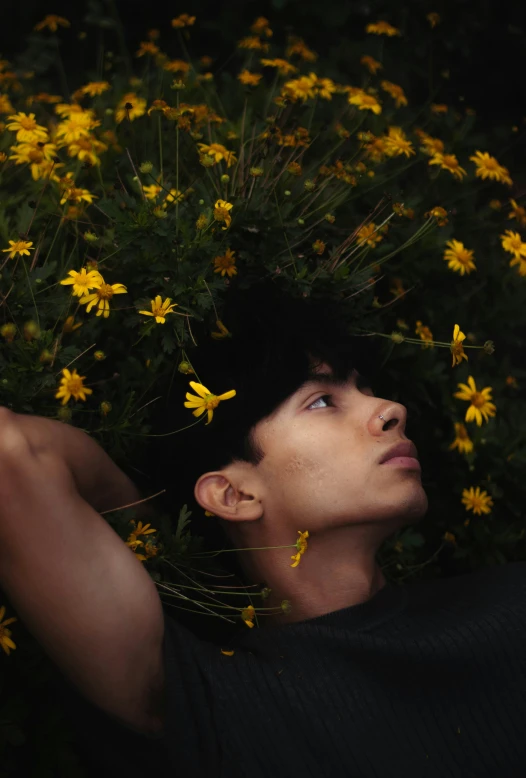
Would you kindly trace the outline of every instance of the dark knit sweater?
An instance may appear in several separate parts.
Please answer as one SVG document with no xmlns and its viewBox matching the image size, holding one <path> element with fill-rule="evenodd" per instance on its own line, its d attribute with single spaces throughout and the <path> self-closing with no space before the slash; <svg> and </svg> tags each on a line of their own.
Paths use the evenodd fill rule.
<svg viewBox="0 0 526 778">
<path fill-rule="evenodd" d="M 517 562 L 467 575 L 400 586 L 388 584 L 369 601 L 299 623 L 248 630 L 230 643 L 235 655 L 226 657 L 217 645 L 199 639 L 170 616 L 166 616 L 165 651 L 167 686 L 167 713 L 165 733 L 154 745 L 164 747 L 171 767 L 166 774 L 178 778 L 423 778 L 526 778 L 526 562 Z"/>
</svg>

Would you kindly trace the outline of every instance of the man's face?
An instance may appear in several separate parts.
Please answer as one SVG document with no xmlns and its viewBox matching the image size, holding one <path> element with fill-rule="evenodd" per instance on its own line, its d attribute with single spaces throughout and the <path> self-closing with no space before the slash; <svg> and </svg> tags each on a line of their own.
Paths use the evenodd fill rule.
<svg viewBox="0 0 526 778">
<path fill-rule="evenodd" d="M 407 412 L 404 406 L 374 396 L 372 388 L 360 386 L 359 374 L 355 371 L 345 386 L 337 387 L 317 378 L 315 382 L 305 385 L 285 401 L 271 417 L 260 422 L 255 429 L 255 436 L 266 456 L 256 469 L 267 529 L 287 530 L 315 531 L 349 525 L 363 526 L 367 537 L 381 541 L 403 526 L 422 517 L 427 510 L 428 500 L 421 483 L 421 471 L 394 465 L 379 464 L 380 460 L 391 447 L 406 440 L 405 429 Z M 327 364 L 321 364 L 315 370 L 316 374 L 333 372 Z M 381 413 L 387 421 L 379 419 Z"/>
</svg>

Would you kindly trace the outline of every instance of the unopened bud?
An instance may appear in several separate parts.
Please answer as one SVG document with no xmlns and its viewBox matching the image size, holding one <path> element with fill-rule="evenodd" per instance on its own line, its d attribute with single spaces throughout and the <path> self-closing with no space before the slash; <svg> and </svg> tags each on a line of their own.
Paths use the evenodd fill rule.
<svg viewBox="0 0 526 778">
<path fill-rule="evenodd" d="M 391 335 L 391 339 L 394 343 L 401 344 L 405 339 L 404 335 L 401 332 L 397 331 L 393 331 Z"/>
<path fill-rule="evenodd" d="M 27 341 L 40 338 L 41 332 L 39 325 L 35 321 L 31 320 L 26 322 L 23 329 L 24 335 L 24 339 Z"/>
<path fill-rule="evenodd" d="M 98 236 L 94 233 L 90 231 L 86 231 L 83 236 L 86 242 L 91 243 L 97 242 L 98 240 Z"/>
<path fill-rule="evenodd" d="M 220 179 L 221 181 L 221 183 L 228 183 L 230 180 L 230 176 L 227 174 L 223 174 Z"/>
<path fill-rule="evenodd" d="M 66 407 L 61 407 L 57 412 L 57 416 L 58 420 L 64 423 L 70 423 L 72 418 L 72 412 L 70 408 Z"/>
<path fill-rule="evenodd" d="M 13 342 L 15 336 L 17 331 L 16 325 L 13 323 L 6 323 L 0 327 L 0 333 L 5 339 L 9 343 Z"/>
<path fill-rule="evenodd" d="M 492 340 L 487 340 L 484 344 L 483 348 L 486 354 L 493 354 L 495 350 L 494 344 Z"/>
<path fill-rule="evenodd" d="M 50 364 L 53 362 L 54 356 L 53 358 L 53 353 L 48 350 L 49 349 L 44 349 L 41 353 L 39 357 L 39 362 L 42 364 Z"/>
<path fill-rule="evenodd" d="M 140 165 L 139 169 L 141 173 L 146 174 L 151 173 L 151 172 L 153 168 L 153 163 L 149 161 L 145 161 Z"/>
<path fill-rule="evenodd" d="M 101 402 L 99 407 L 102 415 L 105 416 L 112 410 L 112 406 L 110 402 L 106 401 L 102 401 L 104 402 Z"/>
<path fill-rule="evenodd" d="M 101 361 L 105 359 L 106 357 L 105 353 L 101 350 L 96 350 L 93 355 L 94 357 L 97 361 Z"/>
</svg>

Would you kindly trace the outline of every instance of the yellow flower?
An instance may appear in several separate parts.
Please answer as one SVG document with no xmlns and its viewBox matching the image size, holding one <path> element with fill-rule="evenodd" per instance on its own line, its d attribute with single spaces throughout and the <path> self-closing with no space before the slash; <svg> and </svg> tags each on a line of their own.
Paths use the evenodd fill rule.
<svg viewBox="0 0 526 778">
<path fill-rule="evenodd" d="M 466 413 L 465 419 L 466 423 L 475 420 L 478 426 L 481 426 L 483 418 L 487 422 L 489 417 L 495 417 L 496 407 L 491 401 L 491 387 L 486 387 L 479 391 L 477 390 L 475 382 L 472 376 L 468 376 L 468 385 L 461 383 L 458 384 L 461 391 L 454 393 L 453 397 L 470 402 L 470 405 Z"/>
<path fill-rule="evenodd" d="M 360 60 L 360 63 L 366 66 L 370 73 L 374 75 L 379 70 L 383 69 L 383 65 L 371 56 L 367 55 L 363 55 Z"/>
<path fill-rule="evenodd" d="M 239 41 L 237 45 L 240 49 L 261 50 L 267 52 L 269 48 L 269 44 L 262 42 L 258 36 L 247 36 Z"/>
<path fill-rule="evenodd" d="M 465 488 L 462 493 L 462 501 L 467 511 L 472 510 L 476 514 L 480 515 L 483 513 L 487 514 L 491 513 L 491 506 L 493 506 L 493 501 L 486 491 L 481 491 L 479 486 L 474 489 L 472 486 L 469 490 Z"/>
<path fill-rule="evenodd" d="M 185 27 L 194 25 L 196 18 L 195 16 L 191 16 L 188 14 L 184 13 L 171 20 L 172 27 L 179 29 Z"/>
<path fill-rule="evenodd" d="M 221 229 L 225 230 L 231 225 L 232 218 L 229 212 L 233 207 L 232 203 L 222 200 L 217 200 L 214 207 L 214 219 L 220 222 L 224 222 L 226 226 Z"/>
<path fill-rule="evenodd" d="M 458 324 L 455 324 L 454 327 L 453 339 L 451 343 L 450 348 L 453 358 L 452 366 L 454 366 L 461 363 L 462 359 L 468 359 L 467 356 L 464 352 L 462 342 L 466 337 L 464 333 L 460 331 L 460 328 Z"/>
<path fill-rule="evenodd" d="M 86 138 L 81 138 L 68 145 L 68 156 L 73 157 L 77 157 L 80 161 L 94 165 L 100 165 L 100 159 L 98 155 L 108 149 L 107 145 L 93 137 L 89 138 L 85 137 Z"/>
<path fill-rule="evenodd" d="M 96 317 L 103 316 L 108 319 L 110 312 L 110 307 L 109 302 L 115 294 L 127 293 L 127 288 L 122 284 L 108 284 L 103 281 L 100 286 L 93 293 L 89 293 L 80 298 L 79 303 L 87 305 L 86 310 L 89 313 L 94 306 L 97 305 Z"/>
<path fill-rule="evenodd" d="M 324 242 L 318 238 L 312 245 L 313 250 L 319 255 L 321 255 L 324 253 L 326 246 L 325 242 Z"/>
<path fill-rule="evenodd" d="M 221 320 L 216 320 L 216 325 L 220 331 L 218 332 L 211 332 L 212 339 L 217 340 L 221 340 L 232 337 L 232 335 L 226 327 Z"/>
<path fill-rule="evenodd" d="M 254 627 L 253 619 L 255 616 L 255 610 L 253 606 L 249 605 L 248 607 L 242 610 L 241 615 L 242 619 L 250 629 Z"/>
<path fill-rule="evenodd" d="M 142 521 L 139 521 L 137 525 L 136 522 L 132 520 L 130 523 L 135 527 L 132 532 L 129 536 L 127 540 L 127 544 L 131 547 L 135 546 L 136 547 L 139 536 L 146 536 L 156 532 L 157 530 L 151 527 L 149 523 L 143 526 Z"/>
<path fill-rule="evenodd" d="M 299 537 L 296 542 L 296 546 L 298 553 L 290 557 L 295 561 L 289 566 L 294 567 L 298 567 L 301 557 L 306 551 L 308 546 L 307 539 L 309 536 L 309 531 L 304 532 L 298 531 Z"/>
<path fill-rule="evenodd" d="M 49 140 L 47 129 L 36 122 L 34 113 L 25 114 L 24 112 L 19 112 L 7 117 L 9 122 L 6 126 L 8 130 L 16 131 L 16 137 L 17 141 L 30 143 L 34 141 L 46 142 Z"/>
<path fill-rule="evenodd" d="M 316 61 L 318 57 L 317 53 L 311 50 L 305 43 L 303 39 L 292 35 L 290 39 L 291 43 L 286 50 L 286 56 L 288 57 L 296 55 L 305 61 L 312 62 Z"/>
<path fill-rule="evenodd" d="M 125 119 L 132 121 L 146 113 L 146 100 L 137 96 L 134 92 L 125 94 L 118 104 L 115 113 L 115 119 L 117 123 L 121 123 Z"/>
<path fill-rule="evenodd" d="M 454 423 L 455 431 L 455 440 L 450 444 L 449 449 L 452 450 L 456 448 L 462 453 L 468 454 L 472 452 L 474 448 L 474 445 L 468 434 L 467 430 L 464 424 L 457 422 Z"/>
<path fill-rule="evenodd" d="M 356 242 L 363 245 L 364 241 L 367 246 L 373 247 L 383 239 L 383 237 L 379 232 L 374 222 L 364 225 L 357 231 Z"/>
<path fill-rule="evenodd" d="M 236 163 L 237 159 L 234 152 L 229 151 L 222 145 L 217 143 L 213 143 L 209 145 L 202 143 L 198 143 L 199 150 L 201 155 L 211 157 L 215 165 L 224 159 L 227 163 L 227 167 L 230 167 Z"/>
<path fill-rule="evenodd" d="M 38 141 L 34 141 L 22 143 L 11 147 L 12 154 L 8 158 L 14 160 L 16 164 L 29 164 L 33 180 L 37 181 L 52 170 L 62 166 L 62 163 L 52 165 L 57 149 L 55 144 Z"/>
<path fill-rule="evenodd" d="M 250 86 L 257 86 L 262 78 L 262 74 L 252 73 L 245 68 L 237 77 L 240 82 L 245 85 Z"/>
<path fill-rule="evenodd" d="M 447 170 L 452 173 L 453 176 L 462 181 L 463 176 L 467 175 L 466 170 L 460 166 L 455 154 L 450 154 L 434 153 L 428 164 L 431 165 L 440 165 L 441 168 Z"/>
<path fill-rule="evenodd" d="M 67 174 L 66 178 L 61 180 L 61 184 L 63 187 L 63 194 L 60 203 L 62 205 L 69 201 L 80 204 L 83 200 L 90 205 L 97 196 L 92 194 L 88 190 L 74 186 L 74 181 L 70 178 L 71 174 Z"/>
<path fill-rule="evenodd" d="M 100 81 L 96 82 L 90 82 L 78 90 L 84 95 L 89 95 L 90 97 L 94 97 L 103 94 L 106 90 L 112 89 L 110 83 L 106 81 Z"/>
<path fill-rule="evenodd" d="M 3 621 L 6 610 L 4 605 L 0 609 L 0 644 L 5 653 L 9 655 L 11 649 L 16 649 L 16 645 L 11 638 L 11 630 L 7 629 L 7 625 L 17 621 L 17 617 L 12 617 Z"/>
<path fill-rule="evenodd" d="M 74 331 L 82 326 L 83 326 L 82 322 L 75 324 L 75 317 L 72 315 L 67 317 L 63 326 L 62 331 L 65 333 L 69 333 Z"/>
<path fill-rule="evenodd" d="M 497 160 L 486 152 L 477 151 L 469 159 L 475 163 L 477 169 L 475 175 L 480 178 L 493 180 L 510 185 L 513 183 L 510 177 L 509 172 L 505 167 L 499 164 Z"/>
<path fill-rule="evenodd" d="M 35 25 L 34 30 L 37 31 L 41 31 L 47 27 L 51 32 L 57 32 L 59 26 L 66 28 L 70 27 L 70 22 L 66 19 L 62 17 L 55 15 L 51 14 L 46 16 L 43 20 Z"/>
<path fill-rule="evenodd" d="M 69 118 L 63 121 L 58 125 L 56 133 L 56 139 L 59 146 L 67 145 L 75 142 L 81 138 L 90 138 L 91 130 L 100 125 L 100 122 L 94 119 L 94 115 L 91 110 L 72 113 Z"/>
<path fill-rule="evenodd" d="M 171 203 L 178 203 L 184 200 L 184 193 L 172 187 L 164 199 L 162 206 L 165 210 Z"/>
<path fill-rule="evenodd" d="M 264 35 L 267 37 L 272 37 L 273 33 L 269 26 L 269 20 L 264 17 L 258 17 L 255 21 L 250 28 L 251 32 L 258 35 Z"/>
<path fill-rule="evenodd" d="M 141 310 L 138 313 L 148 316 L 154 316 L 157 323 L 164 324 L 166 315 L 173 312 L 174 307 L 178 307 L 178 304 L 171 304 L 171 298 L 166 298 L 163 302 L 161 296 L 157 295 L 154 300 L 151 300 L 151 311 Z"/>
<path fill-rule="evenodd" d="M 500 200 L 496 199 L 491 199 L 488 206 L 494 210 L 500 210 L 502 207 L 502 203 Z"/>
<path fill-rule="evenodd" d="M 389 156 L 396 156 L 405 155 L 408 159 L 411 155 L 416 153 L 410 141 L 406 137 L 404 131 L 399 127 L 389 127 L 388 136 L 384 137 L 385 145 L 385 153 Z"/>
<path fill-rule="evenodd" d="M 259 60 L 261 64 L 266 67 L 276 67 L 280 75 L 286 76 L 298 72 L 298 68 L 291 64 L 287 60 L 278 58 L 272 59 L 267 59 L 263 58 Z"/>
<path fill-rule="evenodd" d="M 233 398 L 236 394 L 236 390 L 231 390 L 218 396 L 212 394 L 204 385 L 190 380 L 189 385 L 197 392 L 199 396 L 193 395 L 187 391 L 186 397 L 189 402 L 184 402 L 184 407 L 191 408 L 196 408 L 196 410 L 192 411 L 193 415 L 197 417 L 207 411 L 208 420 L 205 425 L 206 427 L 212 420 L 214 411 L 221 401 Z"/>
<path fill-rule="evenodd" d="M 142 187 L 144 194 L 147 199 L 152 200 L 156 199 L 158 195 L 162 190 L 162 187 L 156 184 L 152 184 L 150 185 L 145 185 Z"/>
<path fill-rule="evenodd" d="M 102 276 L 98 271 L 94 270 L 87 272 L 85 267 L 83 267 L 80 272 L 72 270 L 67 274 L 71 277 L 60 281 L 60 285 L 73 285 L 72 294 L 81 297 L 92 288 L 100 288 L 104 281 Z"/>
<path fill-rule="evenodd" d="M 185 61 L 178 59 L 168 61 L 163 64 L 163 69 L 169 72 L 174 73 L 182 73 L 186 75 L 190 69 L 190 64 Z"/>
<path fill-rule="evenodd" d="M 231 650 L 221 649 L 221 653 L 227 656 L 233 656 L 234 654 L 234 650 Z"/>
<path fill-rule="evenodd" d="M 66 367 L 62 371 L 63 376 L 61 380 L 61 385 L 58 391 L 55 395 L 56 400 L 62 398 L 62 405 L 66 405 L 69 400 L 73 396 L 75 400 L 79 400 L 86 401 L 86 396 L 93 393 L 92 389 L 85 387 L 83 383 L 85 376 L 79 376 L 75 368 L 71 373 Z"/>
<path fill-rule="evenodd" d="M 448 112 L 448 106 L 445 104 L 436 104 L 432 103 L 430 106 L 431 112 L 437 115 L 442 114 L 444 114 Z"/>
<path fill-rule="evenodd" d="M 141 42 L 135 56 L 139 58 L 148 54 L 153 56 L 159 53 L 160 49 L 156 44 L 151 41 L 147 41 L 145 42 Z"/>
<path fill-rule="evenodd" d="M 526 243 L 522 241 L 520 234 L 507 229 L 504 234 L 500 235 L 502 246 L 504 250 L 512 254 L 516 259 L 520 259 L 522 257 L 526 257 Z"/>
<path fill-rule="evenodd" d="M 374 96 L 369 94 L 362 90 L 353 91 L 353 92 L 349 94 L 348 101 L 351 105 L 356 105 L 359 110 L 369 110 L 378 115 L 382 112 L 381 104 Z"/>
<path fill-rule="evenodd" d="M 473 255 L 475 251 L 466 249 L 462 242 L 453 239 L 445 243 L 449 248 L 445 250 L 443 259 L 448 262 L 448 267 L 454 271 L 458 272 L 462 275 L 467 274 L 476 269 Z"/>
<path fill-rule="evenodd" d="M 7 259 L 13 259 L 17 254 L 21 256 L 25 255 L 30 256 L 30 251 L 35 250 L 33 247 L 33 242 L 31 241 L 20 240 L 16 241 L 9 240 L 9 248 L 1 250 L 5 253 L 9 253 Z"/>
<path fill-rule="evenodd" d="M 425 218 L 435 218 L 439 227 L 445 226 L 448 222 L 447 216 L 447 212 L 443 207 L 437 206 L 424 214 Z"/>
<path fill-rule="evenodd" d="M 415 132 L 419 137 L 422 144 L 421 149 L 425 153 L 430 155 L 441 154 L 444 152 L 444 143 L 438 138 L 433 137 L 421 130 Z"/>
<path fill-rule="evenodd" d="M 510 203 L 512 206 L 512 211 L 509 213 L 507 218 L 510 219 L 515 218 L 522 226 L 526 226 L 526 208 L 517 204 L 515 200 L 510 198 Z"/>
<path fill-rule="evenodd" d="M 384 34 L 390 37 L 396 36 L 396 35 L 400 36 L 401 34 L 399 30 L 384 20 L 381 20 L 375 23 L 369 23 L 366 27 L 366 33 L 368 33 L 380 35 Z"/>
<path fill-rule="evenodd" d="M 309 98 L 314 98 L 316 95 L 316 91 L 317 75 L 311 72 L 308 76 L 305 75 L 285 83 L 282 90 L 282 96 L 286 97 L 293 101 L 300 100 L 303 102 Z"/>
<path fill-rule="evenodd" d="M 221 256 L 216 256 L 213 261 L 215 268 L 214 273 L 221 273 L 222 278 L 226 274 L 230 277 L 237 274 L 237 269 L 235 265 L 235 259 L 234 254 L 236 253 L 229 248 L 227 248 L 226 253 Z"/>
<path fill-rule="evenodd" d="M 434 346 L 432 333 L 429 327 L 422 325 L 422 321 L 417 320 L 416 324 L 415 333 L 418 334 L 423 342 L 422 345 L 425 348 L 433 348 Z"/>
<path fill-rule="evenodd" d="M 8 96 L 4 94 L 0 94 L 0 114 L 14 114 L 14 109 L 10 101 Z"/>
<path fill-rule="evenodd" d="M 426 15 L 426 18 L 429 22 L 432 28 L 434 28 L 441 20 L 441 19 L 438 13 L 434 12 L 431 12 Z"/>
<path fill-rule="evenodd" d="M 402 87 L 387 80 L 383 80 L 380 85 L 383 90 L 390 94 L 390 95 L 395 101 L 396 107 L 407 106 L 408 102 Z"/>
</svg>

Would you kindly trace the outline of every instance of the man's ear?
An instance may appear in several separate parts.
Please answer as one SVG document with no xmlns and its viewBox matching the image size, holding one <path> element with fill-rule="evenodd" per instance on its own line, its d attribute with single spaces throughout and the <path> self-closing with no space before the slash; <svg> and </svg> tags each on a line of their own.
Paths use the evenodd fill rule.
<svg viewBox="0 0 526 778">
<path fill-rule="evenodd" d="M 263 516 L 263 507 L 261 499 L 249 486 L 249 480 L 245 474 L 235 473 L 228 470 L 205 473 L 199 478 L 194 489 L 195 499 L 202 508 L 227 521 L 239 522 L 246 521 L 255 521 Z"/>
</svg>

